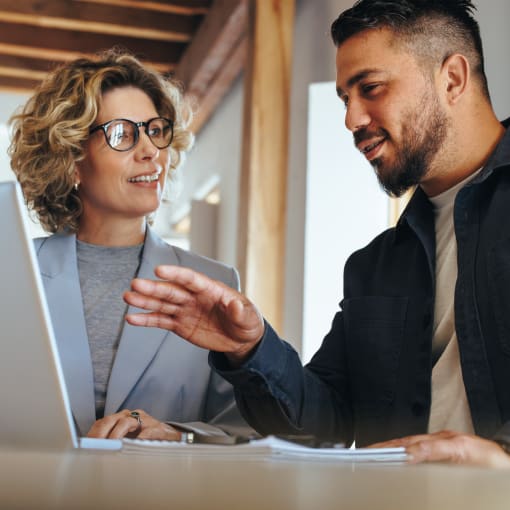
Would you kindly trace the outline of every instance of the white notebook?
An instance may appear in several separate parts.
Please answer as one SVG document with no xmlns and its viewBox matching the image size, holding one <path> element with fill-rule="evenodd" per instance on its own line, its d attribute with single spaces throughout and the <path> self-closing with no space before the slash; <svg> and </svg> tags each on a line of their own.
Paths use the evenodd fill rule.
<svg viewBox="0 0 510 510">
<path fill-rule="evenodd" d="M 246 443 L 233 445 L 205 444 L 187 444 L 175 442 L 138 440 L 134 439 L 124 439 L 123 444 L 123 453 L 138 453 L 159 455 L 163 454 L 172 455 L 220 456 L 251 458 L 286 459 L 292 458 L 301 460 L 349 462 L 404 463 L 408 457 L 404 448 L 365 448 L 353 449 L 341 447 L 318 448 L 305 446 L 296 443 L 283 440 L 273 436 L 268 436 L 261 439 L 253 439 Z"/>
</svg>

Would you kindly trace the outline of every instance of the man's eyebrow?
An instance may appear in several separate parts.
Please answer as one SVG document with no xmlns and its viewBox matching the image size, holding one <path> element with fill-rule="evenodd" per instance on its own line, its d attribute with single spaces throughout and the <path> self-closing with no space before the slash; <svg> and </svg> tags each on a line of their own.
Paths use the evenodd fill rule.
<svg viewBox="0 0 510 510">
<path fill-rule="evenodd" d="M 351 88 L 357 83 L 372 74 L 382 72 L 378 69 L 366 69 L 359 72 L 350 78 L 347 82 L 347 89 Z M 338 97 L 342 97 L 345 93 L 345 92 L 341 87 L 337 87 L 336 89 Z"/>
</svg>

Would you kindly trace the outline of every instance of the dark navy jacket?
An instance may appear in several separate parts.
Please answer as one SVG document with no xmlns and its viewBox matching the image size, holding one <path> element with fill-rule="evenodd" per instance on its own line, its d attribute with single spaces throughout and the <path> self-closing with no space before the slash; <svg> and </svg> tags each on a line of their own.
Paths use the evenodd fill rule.
<svg viewBox="0 0 510 510">
<path fill-rule="evenodd" d="M 211 352 L 210 363 L 235 386 L 238 404 L 249 423 L 261 433 L 311 433 L 323 438 L 342 440 L 348 444 L 355 439 L 358 446 L 411 434 L 427 432 L 431 399 L 432 341 L 435 286 L 435 237 L 433 207 L 423 191 L 418 188 L 395 228 L 385 231 L 363 249 L 354 253 L 346 263 L 344 274 L 344 298 L 322 345 L 305 369 L 292 347 L 280 339 L 269 325 L 255 354 L 240 370 L 229 370 L 224 357 Z M 480 174 L 458 192 L 453 210 L 458 254 L 458 275 L 455 291 L 455 320 L 464 382 L 476 434 L 489 438 L 510 426 L 510 129 Z"/>
</svg>

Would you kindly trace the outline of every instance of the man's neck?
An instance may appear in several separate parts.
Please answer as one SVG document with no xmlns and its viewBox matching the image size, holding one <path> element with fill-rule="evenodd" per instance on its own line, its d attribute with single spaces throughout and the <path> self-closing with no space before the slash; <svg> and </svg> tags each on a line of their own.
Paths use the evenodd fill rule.
<svg viewBox="0 0 510 510">
<path fill-rule="evenodd" d="M 505 134 L 505 128 L 492 113 L 484 119 L 477 119 L 477 126 L 473 126 L 469 129 L 460 129 L 455 139 L 450 145 L 450 149 L 445 151 L 431 166 L 424 179 L 420 184 L 424 192 L 430 197 L 436 196 L 464 180 L 484 166 Z"/>
</svg>

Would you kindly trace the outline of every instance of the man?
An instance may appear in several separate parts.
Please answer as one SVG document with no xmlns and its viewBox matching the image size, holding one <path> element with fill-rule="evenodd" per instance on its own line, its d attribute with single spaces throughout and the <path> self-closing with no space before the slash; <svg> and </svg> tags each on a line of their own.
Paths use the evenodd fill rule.
<svg viewBox="0 0 510 510">
<path fill-rule="evenodd" d="M 130 315 L 129 323 L 170 329 L 195 344 L 212 350 L 210 363 L 236 387 L 236 397 L 246 419 L 261 433 L 306 433 L 355 444 L 405 445 L 413 461 L 446 461 L 510 467 L 510 456 L 503 450 L 510 440 L 510 228 L 504 220 L 510 211 L 510 135 L 496 117 L 490 104 L 478 25 L 472 15 L 475 6 L 468 0 L 360 0 L 332 24 L 332 36 L 337 48 L 337 92 L 346 107 L 345 125 L 353 133 L 355 144 L 372 165 L 383 188 L 396 197 L 415 185 L 417 189 L 396 227 L 381 234 L 370 245 L 352 255 L 345 266 L 344 299 L 322 346 L 304 369 L 295 351 L 264 322 L 254 305 L 243 296 L 197 273 L 168 266 L 155 270 L 162 282 L 135 280 L 125 300 L 152 313 Z"/>
</svg>

